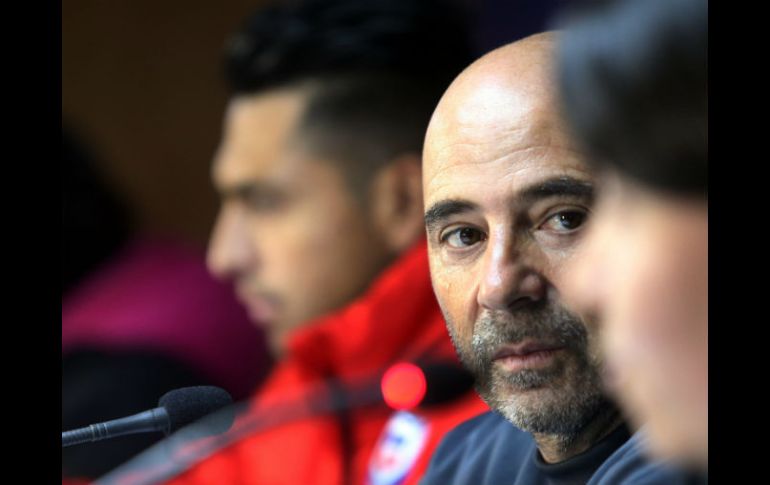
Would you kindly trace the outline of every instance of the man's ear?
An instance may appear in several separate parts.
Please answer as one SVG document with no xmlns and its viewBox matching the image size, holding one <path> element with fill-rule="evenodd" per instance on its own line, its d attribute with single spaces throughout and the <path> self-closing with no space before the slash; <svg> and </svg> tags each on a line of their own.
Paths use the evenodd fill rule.
<svg viewBox="0 0 770 485">
<path fill-rule="evenodd" d="M 382 167 L 372 179 L 370 194 L 370 213 L 374 228 L 393 254 L 397 254 L 407 249 L 424 235 L 422 188 L 421 171 L 421 157 L 416 154 L 404 154 L 394 159 Z"/>
</svg>

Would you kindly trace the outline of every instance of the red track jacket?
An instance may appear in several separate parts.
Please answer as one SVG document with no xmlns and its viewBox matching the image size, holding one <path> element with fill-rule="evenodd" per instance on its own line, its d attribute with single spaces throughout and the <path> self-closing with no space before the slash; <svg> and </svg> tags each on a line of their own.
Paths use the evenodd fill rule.
<svg viewBox="0 0 770 485">
<path fill-rule="evenodd" d="M 335 402 L 330 380 L 342 381 L 342 388 L 357 389 L 362 381 L 377 384 L 383 371 L 396 361 L 457 361 L 431 286 L 425 243 L 421 243 L 405 254 L 376 280 L 365 295 L 345 308 L 298 330 L 292 337 L 286 358 L 278 364 L 250 405 L 250 413 L 268 420 L 277 412 L 288 412 L 289 421 L 252 434 L 222 449 L 170 481 L 174 485 L 209 484 L 299 485 L 363 485 L 415 485 L 427 467 L 430 456 L 443 435 L 457 424 L 488 409 L 472 390 L 454 401 L 435 407 L 415 410 L 409 414 L 397 413 L 381 403 L 363 406 L 338 406 L 343 410 L 329 413 L 313 407 L 319 404 Z M 343 391 L 342 398 L 351 402 L 358 399 L 355 392 Z"/>
</svg>

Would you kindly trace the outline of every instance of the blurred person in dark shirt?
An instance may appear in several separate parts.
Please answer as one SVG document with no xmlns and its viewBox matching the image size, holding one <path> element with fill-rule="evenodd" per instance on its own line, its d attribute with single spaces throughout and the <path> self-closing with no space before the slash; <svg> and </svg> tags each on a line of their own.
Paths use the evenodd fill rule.
<svg viewBox="0 0 770 485">
<path fill-rule="evenodd" d="M 708 197 L 707 176 L 708 154 L 708 0 L 627 0 L 602 3 L 568 22 L 559 50 L 559 80 L 564 112 L 601 179 L 596 208 L 587 229 L 585 245 L 567 272 L 567 294 L 579 309 L 598 318 L 603 328 L 603 345 L 608 360 L 608 384 L 636 424 L 644 427 L 647 448 L 656 456 L 707 470 L 708 450 Z"/>
</svg>

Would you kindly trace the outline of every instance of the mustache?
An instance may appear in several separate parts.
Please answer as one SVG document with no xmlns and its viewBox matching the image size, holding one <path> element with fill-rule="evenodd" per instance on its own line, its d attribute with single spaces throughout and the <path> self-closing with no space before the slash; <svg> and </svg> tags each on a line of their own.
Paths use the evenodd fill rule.
<svg viewBox="0 0 770 485">
<path fill-rule="evenodd" d="M 539 306 L 519 309 L 515 312 L 497 311 L 487 311 L 481 314 L 475 325 L 471 344 L 477 365 L 484 367 L 491 364 L 492 357 L 502 345 L 520 342 L 528 338 L 543 343 L 575 349 L 584 348 L 587 344 L 587 331 L 580 317 L 557 305 L 537 305 Z"/>
</svg>

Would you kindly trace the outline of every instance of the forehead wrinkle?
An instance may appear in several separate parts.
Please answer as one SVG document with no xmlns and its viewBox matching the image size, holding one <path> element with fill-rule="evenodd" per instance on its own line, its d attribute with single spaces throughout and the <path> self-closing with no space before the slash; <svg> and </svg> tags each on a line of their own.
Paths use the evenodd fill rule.
<svg viewBox="0 0 770 485">
<path fill-rule="evenodd" d="M 485 129 L 481 126 L 477 126 L 475 131 L 468 129 L 468 133 L 460 134 L 446 128 L 437 134 L 433 135 L 427 150 L 428 160 L 437 163 L 456 157 L 455 153 L 471 152 L 475 157 L 484 158 L 487 153 L 491 156 L 498 155 L 491 160 L 498 159 L 528 146 L 534 146 L 542 136 L 534 136 L 528 137 L 527 134 L 533 131 L 531 126 L 520 125 L 516 126 L 510 126 L 504 129 L 498 128 L 491 130 Z M 532 140 L 527 144 L 526 139 Z M 554 138 L 549 136 L 548 140 Z"/>
<path fill-rule="evenodd" d="M 475 205 L 483 213 L 497 206 L 516 211 L 524 210 L 541 200 L 564 196 L 569 197 L 584 196 L 567 191 L 562 194 L 557 190 L 552 194 L 547 189 L 544 194 L 539 194 L 539 189 L 545 185 L 551 185 L 565 179 L 569 179 L 575 183 L 586 187 L 586 197 L 593 198 L 594 180 L 584 171 L 574 167 L 561 167 L 554 171 L 520 179 L 518 172 L 527 168 L 522 167 L 518 170 L 500 172 L 497 178 L 498 183 L 491 187 L 486 181 L 472 180 L 459 186 L 456 181 L 440 183 L 434 186 L 435 190 L 431 192 L 432 197 L 426 200 L 425 207 L 430 207 L 444 200 L 461 199 Z M 481 185 L 484 190 L 466 190 L 467 186 Z"/>
<path fill-rule="evenodd" d="M 468 174 L 461 173 L 459 174 L 446 172 L 459 170 L 463 172 L 471 169 L 475 166 L 483 165 L 489 163 L 503 161 L 511 155 L 508 154 L 494 160 L 474 161 L 447 163 L 443 164 L 435 169 L 432 173 L 424 175 L 426 200 L 430 198 L 435 194 L 444 192 L 447 188 L 451 188 L 459 186 L 466 187 L 482 184 L 486 186 L 486 181 Z M 512 176 L 516 169 L 513 164 L 505 164 L 500 172 L 498 179 L 502 180 Z"/>
<path fill-rule="evenodd" d="M 532 161 L 542 159 L 555 151 L 562 153 L 553 158 L 558 159 L 568 153 L 579 160 L 583 155 L 575 148 L 557 120 L 552 119 L 551 113 L 541 113 L 535 119 L 511 125 L 504 129 L 486 126 L 475 126 L 475 132 L 468 126 L 465 133 L 460 133 L 445 125 L 432 134 L 426 155 L 426 180 L 441 175 L 447 170 L 463 165 L 478 165 L 492 163 L 508 163 L 515 165 L 528 162 L 526 153 L 541 149 L 542 153 L 534 156 Z"/>
<path fill-rule="evenodd" d="M 476 150 L 483 150 L 490 146 L 494 148 L 490 152 L 497 152 L 504 151 L 514 143 L 517 138 L 516 133 L 526 129 L 526 127 L 512 127 L 488 137 L 477 136 L 471 137 L 457 137 L 445 136 L 446 142 L 440 144 L 438 150 L 434 149 L 435 153 L 434 158 L 439 159 L 445 158 L 444 153 L 451 150 L 459 151 L 465 147 L 473 148 L 477 146 Z M 439 143 L 433 143 L 434 146 Z"/>
<path fill-rule="evenodd" d="M 575 157 L 574 163 L 564 163 L 561 168 L 568 169 L 577 167 L 584 168 L 580 159 L 581 153 L 572 147 L 563 145 L 544 145 L 538 144 L 518 148 L 494 158 L 476 160 L 470 159 L 438 161 L 433 164 L 438 166 L 425 178 L 427 187 L 435 188 L 433 181 L 437 178 L 443 178 L 446 172 L 455 169 L 469 170 L 476 166 L 498 163 L 503 165 L 498 172 L 500 179 L 508 177 L 519 171 L 531 168 L 533 164 L 540 164 L 543 157 L 547 157 L 549 152 L 553 150 L 569 153 Z M 528 152 L 543 149 L 544 153 L 531 157 L 524 157 Z M 464 183 L 473 183 L 473 178 L 469 177 L 461 181 Z M 442 185 L 452 185 L 451 181 L 447 181 Z M 518 160 L 508 160 L 514 156 Z"/>
</svg>

